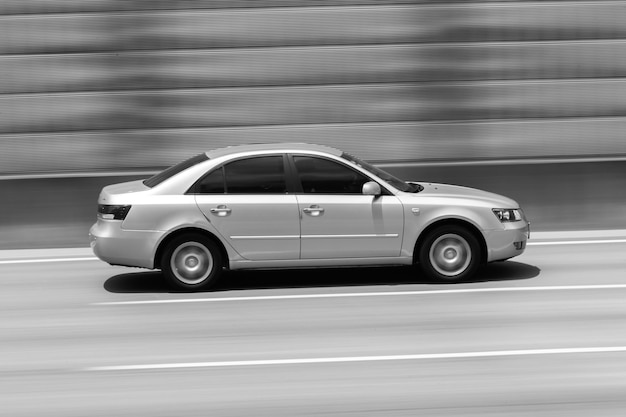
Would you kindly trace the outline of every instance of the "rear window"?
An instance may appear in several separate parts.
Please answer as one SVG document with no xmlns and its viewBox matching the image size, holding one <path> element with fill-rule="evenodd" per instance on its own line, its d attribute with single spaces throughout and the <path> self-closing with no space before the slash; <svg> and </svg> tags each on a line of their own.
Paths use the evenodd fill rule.
<svg viewBox="0 0 626 417">
<path fill-rule="evenodd" d="M 195 156 L 177 164 L 143 181 L 143 184 L 151 188 L 159 184 L 177 174 L 193 166 L 205 161 L 209 159 L 207 155 L 203 153 Z"/>
</svg>

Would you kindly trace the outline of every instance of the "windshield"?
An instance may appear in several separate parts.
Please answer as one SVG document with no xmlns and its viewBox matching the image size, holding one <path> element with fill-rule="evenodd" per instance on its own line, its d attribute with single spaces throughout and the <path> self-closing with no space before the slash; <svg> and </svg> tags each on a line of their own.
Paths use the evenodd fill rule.
<svg viewBox="0 0 626 417">
<path fill-rule="evenodd" d="M 209 159 L 207 155 L 203 153 L 195 156 L 177 164 L 143 181 L 143 184 L 151 188 L 159 184 L 177 174 L 201 162 L 205 161 Z"/>
<path fill-rule="evenodd" d="M 401 180 L 394 176 L 370 164 L 344 152 L 341 157 L 353 163 L 366 170 L 372 174 L 382 179 L 390 185 L 399 190 L 405 192 L 413 193 L 421 191 L 424 188 L 417 184 L 411 184 Z"/>
</svg>

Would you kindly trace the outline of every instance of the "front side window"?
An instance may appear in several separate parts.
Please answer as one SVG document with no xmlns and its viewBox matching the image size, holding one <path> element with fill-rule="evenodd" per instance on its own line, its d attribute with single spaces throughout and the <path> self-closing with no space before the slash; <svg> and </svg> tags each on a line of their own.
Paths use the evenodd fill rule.
<svg viewBox="0 0 626 417">
<path fill-rule="evenodd" d="M 351 162 L 384 180 L 389 184 L 399 190 L 405 192 L 415 193 L 423 190 L 422 186 L 418 184 L 411 184 L 401 180 L 383 170 L 378 168 L 347 153 L 343 153 L 341 157 Z"/>
<path fill-rule="evenodd" d="M 244 159 L 229 163 L 224 166 L 225 188 L 225 192 L 229 194 L 283 194 L 287 192 L 283 158 L 282 156 L 269 156 Z"/>
<path fill-rule="evenodd" d="M 294 156 L 294 162 L 296 166 L 298 177 L 304 193 L 333 194 L 361 194 L 363 185 L 370 180 L 368 177 L 348 167 L 333 161 L 322 158 L 306 156 Z"/>
</svg>

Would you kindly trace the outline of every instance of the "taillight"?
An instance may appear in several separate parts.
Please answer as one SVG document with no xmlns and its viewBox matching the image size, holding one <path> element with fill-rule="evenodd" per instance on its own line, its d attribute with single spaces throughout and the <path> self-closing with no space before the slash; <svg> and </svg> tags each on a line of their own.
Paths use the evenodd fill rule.
<svg viewBox="0 0 626 417">
<path fill-rule="evenodd" d="M 98 205 L 98 217 L 102 219 L 111 220 L 124 220 L 129 211 L 131 207 L 130 205 Z"/>
</svg>

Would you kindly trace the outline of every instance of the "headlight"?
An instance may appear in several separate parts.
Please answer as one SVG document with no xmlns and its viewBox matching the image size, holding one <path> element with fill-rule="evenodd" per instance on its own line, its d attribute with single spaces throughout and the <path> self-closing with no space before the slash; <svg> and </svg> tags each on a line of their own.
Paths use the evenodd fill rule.
<svg viewBox="0 0 626 417">
<path fill-rule="evenodd" d="M 520 221 L 524 218 L 520 209 L 491 209 L 496 216 L 501 222 L 513 222 Z"/>
</svg>

